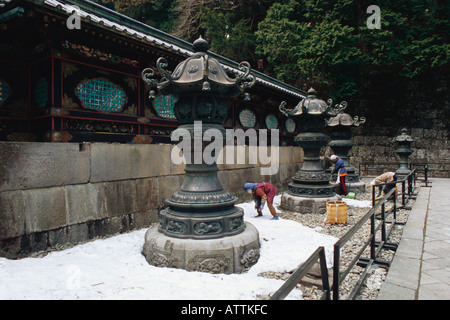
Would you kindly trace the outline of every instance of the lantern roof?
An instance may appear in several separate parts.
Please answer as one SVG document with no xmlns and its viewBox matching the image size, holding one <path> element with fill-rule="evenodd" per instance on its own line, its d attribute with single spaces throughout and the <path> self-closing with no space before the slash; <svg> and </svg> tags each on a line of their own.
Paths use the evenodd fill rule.
<svg viewBox="0 0 450 320">
<path fill-rule="evenodd" d="M 316 91 L 312 88 L 308 90 L 308 94 L 306 98 L 301 100 L 296 106 L 293 110 L 286 110 L 284 101 L 280 106 L 280 111 L 286 115 L 292 117 L 300 116 L 304 114 L 311 115 L 322 115 L 326 113 L 329 109 L 329 105 L 324 101 L 316 97 Z"/>
<path fill-rule="evenodd" d="M 155 72 L 152 68 L 145 69 L 142 73 L 143 78 L 149 85 L 157 87 L 161 94 L 177 94 L 175 95 L 202 93 L 209 93 L 222 96 L 234 97 L 240 94 L 246 89 L 252 87 L 256 80 L 250 72 L 251 68 L 249 63 L 244 61 L 238 66 L 242 73 L 233 79 L 228 76 L 220 63 L 217 59 L 210 57 L 207 51 L 209 47 L 209 43 L 200 36 L 192 45 L 194 53 L 192 56 L 183 61 L 174 69 L 173 73 L 164 69 L 169 65 L 164 58 L 159 58 L 157 62 L 158 71 L 162 78 L 159 82 L 153 79 Z"/>
<path fill-rule="evenodd" d="M 401 134 L 394 138 L 394 141 L 399 142 L 412 142 L 416 141 L 416 139 L 407 134 L 407 130 L 406 128 L 402 128 L 401 130 Z"/>
</svg>

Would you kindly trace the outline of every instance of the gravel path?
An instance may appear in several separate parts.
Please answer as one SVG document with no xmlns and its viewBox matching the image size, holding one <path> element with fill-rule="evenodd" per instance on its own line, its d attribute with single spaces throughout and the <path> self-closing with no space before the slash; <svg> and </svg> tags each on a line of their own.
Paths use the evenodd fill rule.
<svg viewBox="0 0 450 320">
<path fill-rule="evenodd" d="M 326 223 L 326 214 L 319 215 L 315 214 L 303 214 L 295 212 L 289 212 L 278 208 L 281 217 L 285 219 L 291 219 L 322 233 L 340 238 L 358 222 L 370 209 L 370 207 L 356 207 L 348 205 L 348 219 L 346 225 L 332 224 Z M 381 286 L 387 275 L 387 269 L 376 265 L 371 267 L 359 292 L 355 297 L 356 300 L 376 300 Z M 341 249 L 340 271 L 345 270 L 361 248 L 363 243 L 366 242 L 370 234 L 370 218 L 363 226 Z M 340 286 L 340 300 L 346 300 L 360 278 L 364 268 L 355 265 Z M 315 286 L 309 287 L 299 284 L 298 286 L 303 292 L 303 296 L 305 300 L 317 300 L 323 292 Z M 399 244 L 403 230 L 403 224 L 396 224 L 387 242 L 395 244 Z M 356 200 L 371 200 L 371 193 L 370 182 L 373 178 L 361 178 L 366 184 L 366 192 L 358 194 Z M 386 249 L 382 249 L 378 258 L 388 262 L 392 261 L 395 253 L 394 251 Z M 404 209 L 397 209 L 397 222 L 406 223 L 410 210 Z M 261 276 L 274 278 L 287 279 L 291 275 L 294 270 L 286 273 L 269 273 L 261 274 Z M 371 257 L 367 248 L 361 257 Z M 376 241 L 381 240 L 381 234 L 379 230 L 376 236 Z M 331 286 L 333 270 L 329 270 Z M 414 200 L 410 200 L 407 206 L 412 206 Z M 418 180 L 415 187 L 420 187 L 420 183 Z M 388 204 L 385 209 L 387 209 L 393 204 Z M 388 220 L 392 219 L 392 214 Z M 378 219 L 376 225 L 380 223 Z"/>
</svg>

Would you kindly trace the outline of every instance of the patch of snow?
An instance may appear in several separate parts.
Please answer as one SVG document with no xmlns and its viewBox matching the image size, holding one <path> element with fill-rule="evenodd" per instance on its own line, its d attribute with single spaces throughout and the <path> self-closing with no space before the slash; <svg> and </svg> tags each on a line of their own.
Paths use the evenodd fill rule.
<svg viewBox="0 0 450 320">
<path fill-rule="evenodd" d="M 328 265 L 331 266 L 332 250 L 337 238 L 319 233 L 294 221 L 282 219 L 272 221 L 269 210 L 265 208 L 263 217 L 255 218 L 256 213 L 253 202 L 238 204 L 244 211 L 244 219 L 254 225 L 259 230 L 261 247 L 259 261 L 246 272 L 241 274 L 212 274 L 169 268 L 160 268 L 149 265 L 141 253 L 147 228 L 108 238 L 77 245 L 69 249 L 52 252 L 42 257 L 31 257 L 18 260 L 0 259 L 0 299 L 41 299 L 45 300 L 66 299 L 140 299 L 163 300 L 243 300 L 247 299 L 254 300 L 274 292 L 283 284 L 283 280 L 265 278 L 257 275 L 261 272 L 270 271 L 281 272 L 294 270 L 301 264 L 320 246 L 325 246 Z M 301 290 L 294 290 L 286 299 L 302 299 Z M 281 196 L 276 196 L 274 206 L 279 205 Z"/>
</svg>

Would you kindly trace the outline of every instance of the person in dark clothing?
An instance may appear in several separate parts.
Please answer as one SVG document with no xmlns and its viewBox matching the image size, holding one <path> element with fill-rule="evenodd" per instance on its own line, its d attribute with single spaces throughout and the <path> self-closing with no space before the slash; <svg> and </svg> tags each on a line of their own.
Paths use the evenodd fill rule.
<svg viewBox="0 0 450 320">
<path fill-rule="evenodd" d="M 346 179 L 347 171 L 345 167 L 344 162 L 342 159 L 335 155 L 330 156 L 331 163 L 332 161 L 334 165 L 334 169 L 332 170 L 332 174 L 337 174 L 338 176 L 336 183 L 340 184 L 339 185 L 339 190 L 338 194 L 342 196 L 347 196 L 348 192 L 346 186 Z"/>
<path fill-rule="evenodd" d="M 245 183 L 243 187 L 245 191 L 253 196 L 255 203 L 255 208 L 258 214 L 256 217 L 260 217 L 263 215 L 262 212 L 266 202 L 269 209 L 272 215 L 272 220 L 278 220 L 279 217 L 273 205 L 273 201 L 277 191 L 277 188 L 271 184 L 267 182 L 263 182 L 259 183 Z"/>
</svg>

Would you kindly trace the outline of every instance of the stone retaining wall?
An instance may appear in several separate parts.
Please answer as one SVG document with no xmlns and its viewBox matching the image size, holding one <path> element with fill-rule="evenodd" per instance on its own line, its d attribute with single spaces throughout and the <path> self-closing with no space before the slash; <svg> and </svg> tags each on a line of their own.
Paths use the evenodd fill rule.
<svg viewBox="0 0 450 320">
<path fill-rule="evenodd" d="M 429 177 L 437 177 L 450 178 L 450 142 L 449 138 L 450 126 L 450 109 L 449 88 L 450 78 L 448 72 L 433 71 L 435 72 L 426 73 L 417 78 L 407 80 L 402 76 L 393 76 L 388 79 L 382 74 L 370 74 L 361 79 L 361 92 L 365 93 L 360 97 L 348 102 L 349 107 L 345 111 L 354 116 L 363 116 L 367 119 L 366 123 L 352 130 L 354 145 L 349 154 L 350 163 L 356 168 L 362 162 L 378 163 L 386 162 L 398 163 L 400 157 L 395 153 L 396 145 L 389 140 L 399 135 L 402 128 L 406 128 L 409 135 L 419 140 L 412 143 L 413 152 L 409 159 L 411 163 L 429 163 Z M 379 172 L 374 171 L 370 174 L 379 174 L 383 172 L 381 167 Z M 423 166 L 419 166 L 420 172 L 423 177 Z"/>
<path fill-rule="evenodd" d="M 396 143 L 389 141 L 400 133 L 397 130 L 377 127 L 376 129 L 354 128 L 352 141 L 355 143 L 349 153 L 349 162 L 358 170 L 359 163 L 372 163 L 376 165 L 369 167 L 367 174 L 372 175 L 377 175 L 389 170 L 398 170 L 400 158 L 395 151 L 397 147 Z M 408 129 L 408 134 L 417 139 L 412 145 L 413 152 L 409 158 L 409 163 L 415 164 L 420 176 L 424 177 L 424 164 L 428 164 L 429 173 L 429 177 L 433 177 L 450 178 L 450 143 L 448 139 L 448 131 L 444 129 L 438 130 L 434 129 L 414 128 Z"/>
<path fill-rule="evenodd" d="M 157 221 L 157 210 L 165 205 L 164 201 L 180 187 L 184 179 L 184 165 L 173 165 L 170 156 L 173 145 L 135 145 L 96 143 L 75 144 L 11 142 L 0 142 L 0 256 L 11 258 L 19 258 L 35 252 L 62 247 L 147 226 Z M 219 165 L 219 178 L 225 188 L 242 199 L 249 199 L 242 191 L 243 183 L 249 181 L 268 181 L 281 188 L 286 187 L 288 180 L 300 169 L 303 153 L 300 148 L 290 147 L 279 147 L 279 173 L 271 176 L 260 176 L 260 164 L 248 164 L 248 152 L 246 152 L 246 164 L 227 164 Z"/>
</svg>

